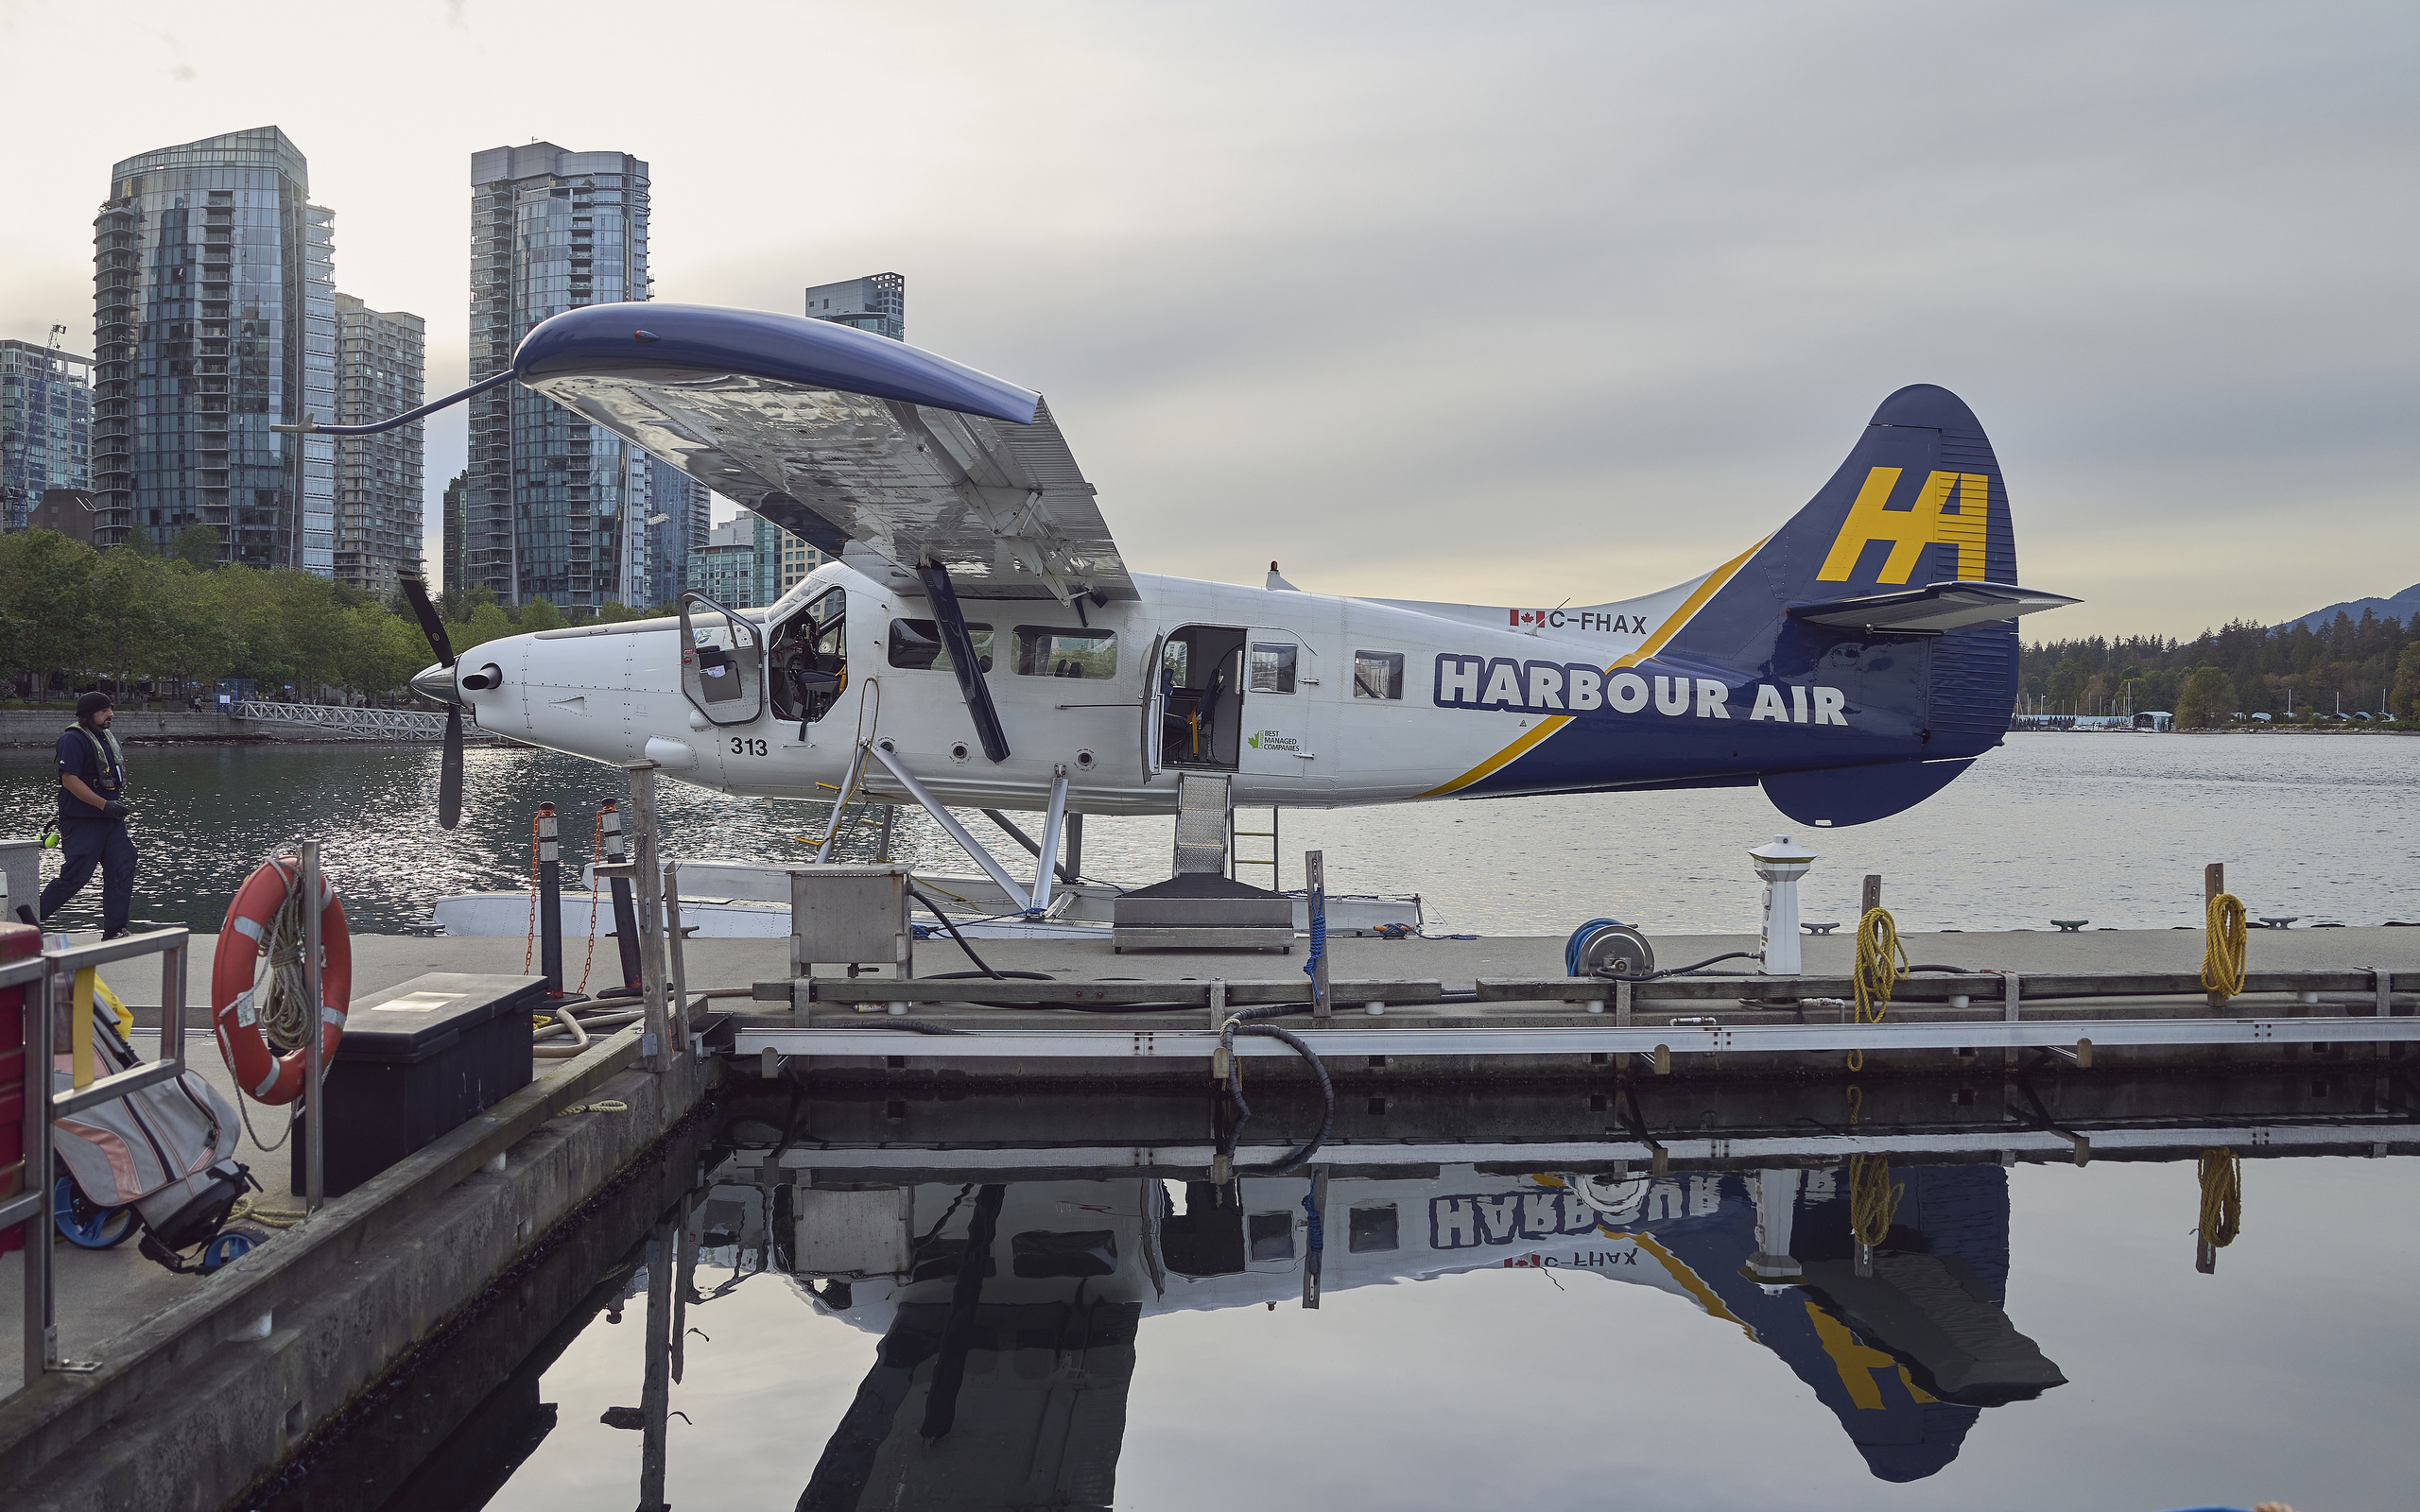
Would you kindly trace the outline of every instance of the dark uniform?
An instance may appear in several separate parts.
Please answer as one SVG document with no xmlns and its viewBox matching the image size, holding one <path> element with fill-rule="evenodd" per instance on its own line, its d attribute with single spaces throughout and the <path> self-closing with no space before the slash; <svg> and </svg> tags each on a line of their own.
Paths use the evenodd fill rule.
<svg viewBox="0 0 2420 1512">
<path fill-rule="evenodd" d="M 106 802 L 99 809 L 79 799 L 61 782 L 59 793 L 59 822 L 64 864 L 60 873 L 40 894 L 40 915 L 45 921 L 88 883 L 96 868 L 103 871 L 103 927 L 105 937 L 118 936 L 129 928 L 137 853 L 126 829 L 124 755 L 112 731 L 96 730 L 81 719 L 64 730 L 55 745 L 59 775 L 78 777 Z"/>
</svg>

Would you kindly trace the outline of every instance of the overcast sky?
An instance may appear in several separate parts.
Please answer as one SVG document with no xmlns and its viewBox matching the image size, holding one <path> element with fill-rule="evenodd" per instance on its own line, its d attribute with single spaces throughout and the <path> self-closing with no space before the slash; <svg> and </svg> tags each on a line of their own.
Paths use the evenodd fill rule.
<svg viewBox="0 0 2420 1512">
<path fill-rule="evenodd" d="M 2408 4 L 991 5 L 502 3 L 402 0 L 376 7 L 0 0 L 0 53 L 11 60 L 11 213 L 0 226 L 0 334 L 91 348 L 91 221 L 118 158 L 224 131 L 275 123 L 309 156 L 314 199 L 335 210 L 340 289 L 428 318 L 432 394 L 467 382 L 469 154 L 538 138 L 650 163 L 657 297 L 795 311 L 804 284 L 888 269 L 907 275 L 910 339 L 1046 393 L 1138 570 L 1253 581 L 1272 557 L 1305 589 L 1495 603 L 1611 601 L 1694 576 L 1774 526 L 1831 472 L 1883 394 L 1910 381 L 1948 385 L 1983 418 L 2007 473 L 2025 582 L 2090 602 L 2029 623 L 2030 634 L 2190 633 L 2238 615 L 2271 621 L 2420 580 L 2413 285 L 2420 12 Z M 459 414 L 429 430 L 429 519 L 465 448 Z"/>
</svg>

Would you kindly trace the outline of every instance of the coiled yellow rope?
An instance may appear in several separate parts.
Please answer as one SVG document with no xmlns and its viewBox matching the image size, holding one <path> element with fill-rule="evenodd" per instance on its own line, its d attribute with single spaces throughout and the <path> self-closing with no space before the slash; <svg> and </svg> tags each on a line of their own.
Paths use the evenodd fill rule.
<svg viewBox="0 0 2420 1512">
<path fill-rule="evenodd" d="M 1855 1022 L 1880 1023 L 1890 1004 L 1894 985 L 1909 974 L 1909 959 L 1895 931 L 1895 922 L 1888 911 L 1878 907 L 1868 910 L 1858 921 L 1853 979 L 1855 994 Z M 1852 1049 L 1847 1056 L 1846 1068 L 1853 1073 L 1863 1070 L 1862 1050 Z"/>
<path fill-rule="evenodd" d="M 1904 1183 L 1893 1184 L 1886 1157 L 1876 1154 L 1852 1155 L 1849 1161 L 1850 1226 L 1854 1238 L 1870 1248 L 1880 1245 L 1889 1232 L 1904 1191 Z"/>
<path fill-rule="evenodd" d="M 2212 897 L 2207 903 L 2205 954 L 2200 978 L 2206 990 L 2226 999 L 2243 992 L 2247 944 L 2246 908 L 2239 898 L 2224 893 Z"/>
<path fill-rule="evenodd" d="M 2225 1148 L 2206 1149 L 2200 1156 L 2198 1173 L 2201 1191 L 2201 1209 L 2198 1234 L 2204 1242 L 2214 1249 L 2228 1246 L 2239 1233 L 2241 1213 L 2240 1158 Z"/>
</svg>

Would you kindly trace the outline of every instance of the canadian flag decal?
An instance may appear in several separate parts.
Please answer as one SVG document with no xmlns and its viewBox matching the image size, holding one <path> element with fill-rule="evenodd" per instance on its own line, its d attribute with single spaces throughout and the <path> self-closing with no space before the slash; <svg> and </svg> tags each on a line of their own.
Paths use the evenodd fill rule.
<svg viewBox="0 0 2420 1512">
<path fill-rule="evenodd" d="M 1512 609 L 1509 610 L 1511 627 L 1533 627 L 1543 624 L 1547 617 L 1547 610 Z"/>
</svg>

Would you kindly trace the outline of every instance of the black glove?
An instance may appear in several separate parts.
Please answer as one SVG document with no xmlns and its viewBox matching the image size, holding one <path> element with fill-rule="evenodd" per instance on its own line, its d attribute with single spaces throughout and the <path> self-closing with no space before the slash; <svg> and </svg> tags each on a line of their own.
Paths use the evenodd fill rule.
<svg viewBox="0 0 2420 1512">
<path fill-rule="evenodd" d="M 103 805 L 103 815 L 106 818 L 122 820 L 129 816 L 130 809 L 125 802 L 116 799 L 108 799 Z"/>
</svg>

